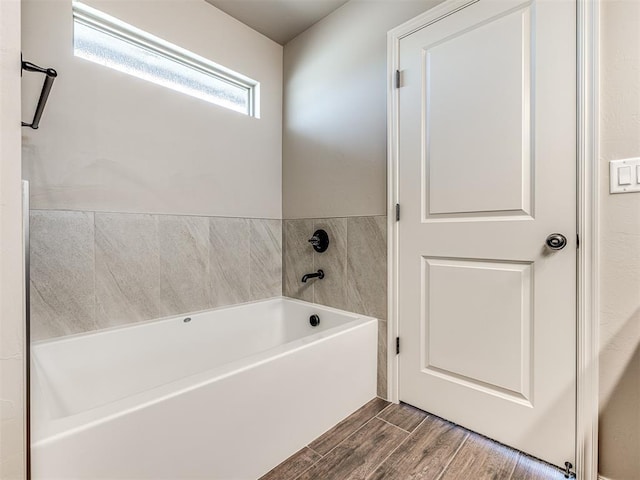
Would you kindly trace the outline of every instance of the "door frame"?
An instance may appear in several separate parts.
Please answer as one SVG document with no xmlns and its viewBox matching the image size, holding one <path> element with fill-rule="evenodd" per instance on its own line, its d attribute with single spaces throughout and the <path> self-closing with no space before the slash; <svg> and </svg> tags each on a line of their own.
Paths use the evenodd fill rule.
<svg viewBox="0 0 640 480">
<path fill-rule="evenodd" d="M 599 118 L 599 0 L 576 0 L 576 70 L 577 184 L 577 234 L 580 240 L 577 255 L 576 404 L 576 480 L 598 480 L 598 393 L 599 305 L 598 257 L 599 213 L 598 200 Z M 395 86 L 396 72 L 399 66 L 399 47 L 401 39 L 480 0 L 448 0 L 390 31 L 387 36 L 387 101 L 388 149 L 387 164 L 388 274 L 388 306 L 387 371 L 389 399 L 396 404 L 399 400 L 398 379 L 398 359 L 395 348 L 398 331 L 398 226 L 396 219 L 396 205 L 399 200 L 398 159 L 398 90 Z"/>
</svg>

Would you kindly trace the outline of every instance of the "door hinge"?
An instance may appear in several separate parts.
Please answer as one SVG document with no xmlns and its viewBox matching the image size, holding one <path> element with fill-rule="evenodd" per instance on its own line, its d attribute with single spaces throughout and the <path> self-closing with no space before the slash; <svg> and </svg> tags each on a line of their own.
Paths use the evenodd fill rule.
<svg viewBox="0 0 640 480">
<path fill-rule="evenodd" d="M 575 245 L 577 245 L 576 248 L 579 248 L 580 246 L 580 239 L 579 234 L 577 234 L 576 239 L 577 244 Z"/>
<path fill-rule="evenodd" d="M 395 209 L 395 213 L 396 221 L 399 221 L 400 219 L 400 204 L 396 204 Z"/>
<path fill-rule="evenodd" d="M 400 352 L 400 338 L 398 337 L 396 337 L 396 354 L 398 355 Z"/>
<path fill-rule="evenodd" d="M 401 74 L 400 70 L 396 70 L 395 75 L 395 88 L 400 88 L 401 84 Z"/>
<path fill-rule="evenodd" d="M 566 478 L 575 478 L 576 476 L 575 472 L 572 470 L 573 466 L 571 462 L 567 461 L 566 461 L 564 465 L 565 465 L 564 476 Z"/>
</svg>

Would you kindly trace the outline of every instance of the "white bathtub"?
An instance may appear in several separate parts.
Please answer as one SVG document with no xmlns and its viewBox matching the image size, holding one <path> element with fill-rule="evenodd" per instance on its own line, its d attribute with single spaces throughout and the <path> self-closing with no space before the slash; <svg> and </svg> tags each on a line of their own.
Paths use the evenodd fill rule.
<svg viewBox="0 0 640 480">
<path fill-rule="evenodd" d="M 33 344 L 32 351 L 32 479 L 177 479 L 245 480 L 258 478 L 376 395 L 377 323 L 375 319 L 291 299 L 277 298 L 259 302 L 193 314 L 187 323 L 184 316 Z M 320 325 L 312 328 L 308 318 L 313 314 L 320 315 Z"/>
</svg>

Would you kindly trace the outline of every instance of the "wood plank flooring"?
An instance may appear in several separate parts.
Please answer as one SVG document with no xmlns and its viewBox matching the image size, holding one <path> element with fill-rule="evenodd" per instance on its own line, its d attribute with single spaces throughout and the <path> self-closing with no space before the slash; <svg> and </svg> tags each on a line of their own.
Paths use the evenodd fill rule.
<svg viewBox="0 0 640 480">
<path fill-rule="evenodd" d="M 564 480 L 564 475 L 560 470 L 446 421 L 405 404 L 397 405 L 375 398 L 317 439 L 265 475 L 259 480 L 490 480 Z"/>
</svg>

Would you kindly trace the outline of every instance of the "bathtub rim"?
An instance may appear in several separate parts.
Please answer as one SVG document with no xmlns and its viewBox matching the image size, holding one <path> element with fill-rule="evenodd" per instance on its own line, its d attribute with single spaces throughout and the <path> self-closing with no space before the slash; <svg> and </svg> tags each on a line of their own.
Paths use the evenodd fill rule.
<svg viewBox="0 0 640 480">
<path fill-rule="evenodd" d="M 284 301 L 307 305 L 313 305 L 332 312 L 356 318 L 370 317 L 366 315 L 310 302 L 289 297 L 282 295 L 271 297 L 234 304 L 214 307 L 158 317 L 153 319 L 136 321 L 131 323 L 111 326 L 83 332 L 32 341 L 30 346 L 35 347 L 44 344 L 63 343 L 77 339 L 82 337 L 122 330 L 139 328 L 153 324 L 173 321 L 196 315 L 211 313 L 224 310 L 233 310 L 257 304 Z"/>
<path fill-rule="evenodd" d="M 63 343 L 73 339 L 105 333 L 143 327 L 147 325 L 171 321 L 199 313 L 208 313 L 220 310 L 236 309 L 255 304 L 282 301 L 308 306 L 349 317 L 344 324 L 311 334 L 228 363 L 172 381 L 96 407 L 62 417 L 52 418 L 47 406 L 47 394 L 40 382 L 46 382 L 46 378 L 42 380 L 37 364 L 37 352 L 32 359 L 34 399 L 40 404 L 35 408 L 31 404 L 31 409 L 37 412 L 34 416 L 41 425 L 37 428 L 33 428 L 36 422 L 32 422 L 32 436 L 31 447 L 36 448 L 88 429 L 122 416 L 128 415 L 140 410 L 251 369 L 256 368 L 266 363 L 295 353 L 316 343 L 325 342 L 333 338 L 368 326 L 375 321 L 377 330 L 377 318 L 283 296 L 279 296 L 230 306 L 226 306 L 135 323 L 130 325 L 118 326 L 66 336 L 64 338 L 38 341 L 38 345 L 54 343 Z"/>
</svg>

